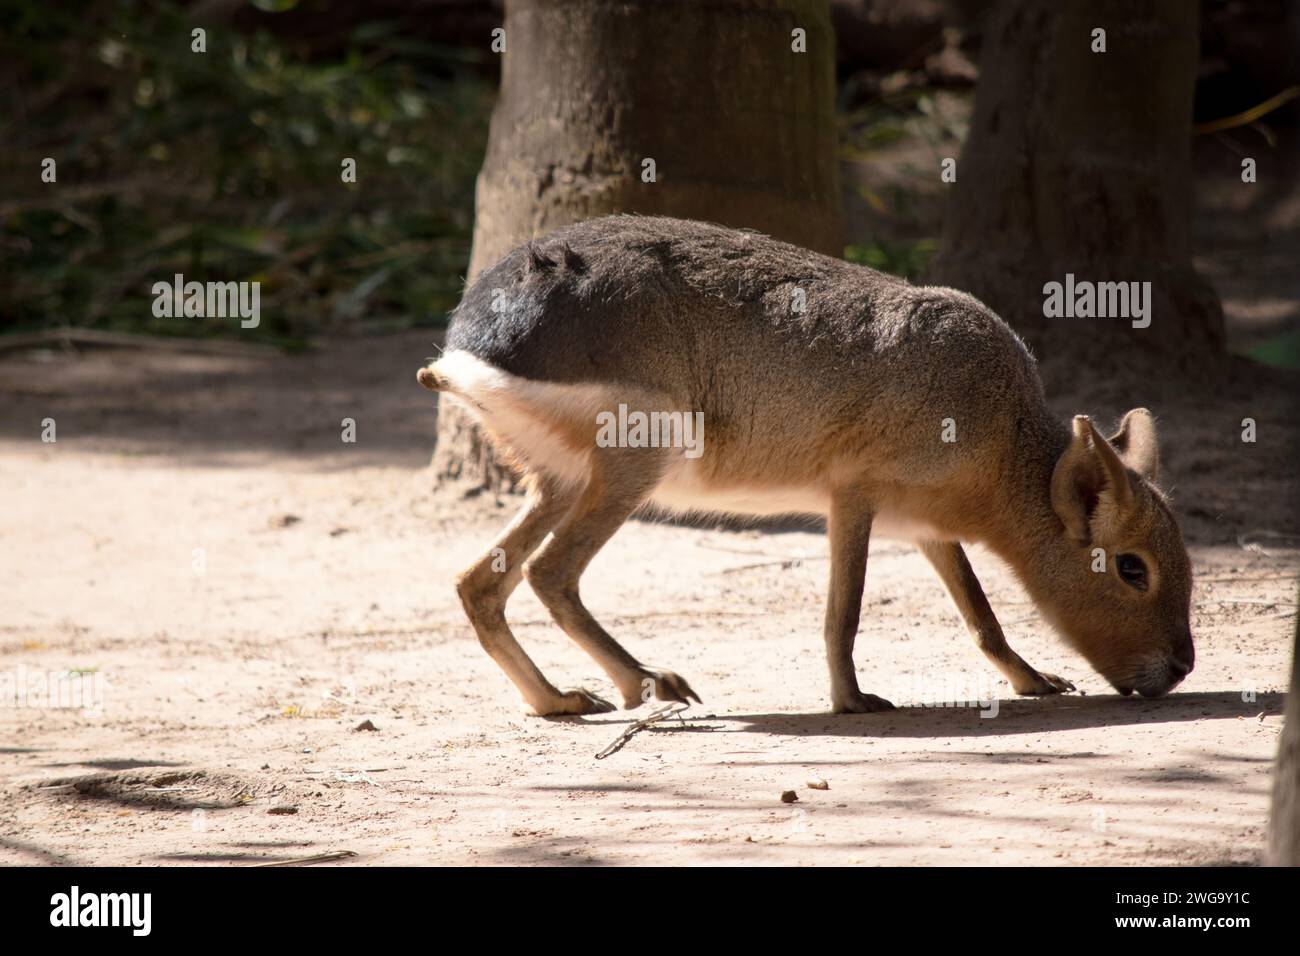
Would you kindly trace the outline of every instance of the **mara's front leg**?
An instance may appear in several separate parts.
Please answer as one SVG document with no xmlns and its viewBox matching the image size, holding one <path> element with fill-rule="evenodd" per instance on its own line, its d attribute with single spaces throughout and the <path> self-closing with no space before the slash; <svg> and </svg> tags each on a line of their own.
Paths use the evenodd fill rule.
<svg viewBox="0 0 1300 956">
<path fill-rule="evenodd" d="M 894 705 L 880 697 L 862 692 L 858 686 L 853 659 L 853 648 L 859 623 L 873 513 L 857 489 L 833 490 L 828 525 L 831 568 L 829 591 L 825 622 L 825 640 L 831 680 L 832 710 L 837 713 L 864 713 L 893 709 Z"/>
<path fill-rule="evenodd" d="M 1072 683 L 1054 675 L 1041 673 L 1029 665 L 1008 645 L 1000 625 L 959 543 L 930 541 L 920 544 L 919 548 L 934 567 L 945 585 L 980 650 L 1008 680 L 1018 695 L 1046 695 L 1076 690 Z"/>
</svg>

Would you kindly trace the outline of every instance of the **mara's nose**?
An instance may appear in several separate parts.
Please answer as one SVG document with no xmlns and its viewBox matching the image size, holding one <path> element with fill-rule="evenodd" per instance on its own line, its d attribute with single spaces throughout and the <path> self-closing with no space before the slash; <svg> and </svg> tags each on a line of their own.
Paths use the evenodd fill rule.
<svg viewBox="0 0 1300 956">
<path fill-rule="evenodd" d="M 1172 653 L 1170 659 L 1170 669 L 1179 681 L 1193 670 L 1195 661 L 1195 652 L 1190 634 Z"/>
</svg>

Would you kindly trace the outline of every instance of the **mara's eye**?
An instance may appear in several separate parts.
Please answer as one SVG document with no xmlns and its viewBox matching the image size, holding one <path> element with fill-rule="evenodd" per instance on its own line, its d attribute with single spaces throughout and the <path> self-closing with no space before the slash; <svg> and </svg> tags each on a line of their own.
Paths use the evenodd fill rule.
<svg viewBox="0 0 1300 956">
<path fill-rule="evenodd" d="M 1147 568 L 1144 563 L 1138 556 L 1131 554 L 1122 554 L 1117 557 L 1116 562 L 1118 573 L 1125 583 L 1141 591 L 1147 590 L 1148 586 Z"/>
</svg>

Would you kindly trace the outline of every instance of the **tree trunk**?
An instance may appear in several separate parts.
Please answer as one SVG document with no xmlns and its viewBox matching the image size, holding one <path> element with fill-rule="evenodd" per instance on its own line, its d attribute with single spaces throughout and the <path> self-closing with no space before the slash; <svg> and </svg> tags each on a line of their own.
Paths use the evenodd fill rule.
<svg viewBox="0 0 1300 956">
<path fill-rule="evenodd" d="M 1225 350 L 1222 312 L 1216 295 L 1192 267 L 1190 244 L 1190 152 L 1192 105 L 1198 51 L 1197 4 L 1179 0 L 1102 0 L 1087 4 L 1040 0 L 1001 0 L 985 27 L 974 115 L 959 162 L 940 250 L 927 279 L 971 292 L 998 312 L 1023 335 L 1042 362 L 1046 380 L 1061 383 L 1086 371 L 1098 377 L 1181 384 L 1221 370 Z M 1149 327 L 1137 329 L 1129 319 L 1045 317 L 1045 283 L 1065 283 L 1067 273 L 1090 282 L 1150 282 Z M 1105 52 L 1093 52 L 1097 28 L 1105 29 Z"/>
<path fill-rule="evenodd" d="M 750 228 L 829 254 L 842 254 L 834 101 L 834 40 L 826 0 L 622 0 L 618 4 L 600 0 L 507 0 L 501 92 L 492 116 L 486 159 L 479 176 L 470 280 L 521 242 L 567 224 L 617 212 L 670 215 Z M 462 411 L 444 403 L 432 467 L 439 483 L 453 481 L 466 493 L 510 485 L 510 478 L 491 459 L 477 429 Z M 806 53 L 792 50 L 796 29 L 805 31 Z M 654 181 L 647 181 L 647 160 L 654 160 Z"/>
<path fill-rule="evenodd" d="M 1284 722 L 1275 769 L 1269 828 L 1269 844 L 1268 863 L 1277 866 L 1300 867 L 1300 621 L 1298 621 L 1293 650 L 1292 676 L 1285 706 Z"/>
</svg>

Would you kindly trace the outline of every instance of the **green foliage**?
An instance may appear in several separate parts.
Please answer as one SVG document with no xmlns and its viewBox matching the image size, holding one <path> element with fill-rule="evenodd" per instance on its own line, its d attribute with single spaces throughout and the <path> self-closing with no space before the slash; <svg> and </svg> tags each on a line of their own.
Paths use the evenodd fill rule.
<svg viewBox="0 0 1300 956">
<path fill-rule="evenodd" d="M 6 25 L 5 82 L 12 108 L 0 111 L 0 135 L 7 144 L 0 173 L 0 330 L 71 325 L 173 334 L 238 334 L 284 342 L 361 323 L 397 326 L 440 321 L 457 300 L 470 251 L 474 182 L 485 148 L 493 85 L 465 51 L 452 51 L 404 34 L 393 24 L 372 21 L 352 32 L 344 51 L 325 62 L 296 53 L 268 34 L 245 35 L 217 26 L 207 27 L 207 53 L 191 52 L 191 21 L 178 3 L 127 2 L 100 5 L 24 4 Z M 260 280 L 262 326 L 241 332 L 237 320 L 154 319 L 151 286 L 177 273 L 196 281 Z M 41 160 L 57 160 L 57 184 L 41 183 Z M 340 181 L 343 158 L 356 160 L 357 184 Z M 294 4 L 263 0 L 257 6 L 271 12 Z"/>
<path fill-rule="evenodd" d="M 1249 357 L 1260 363 L 1284 369 L 1300 370 L 1300 329 L 1290 329 L 1274 336 L 1259 344 L 1245 353 Z"/>
<path fill-rule="evenodd" d="M 880 240 L 864 244 L 847 246 L 843 257 L 848 261 L 912 280 L 920 279 L 938 246 L 937 241 L 932 239 L 914 240 Z"/>
<path fill-rule="evenodd" d="M 864 163 L 871 172 L 866 176 L 850 177 L 851 188 L 870 211 L 871 225 L 884 226 L 885 239 L 878 228 L 871 233 L 878 238 L 845 247 L 844 257 L 849 261 L 913 280 L 920 279 L 937 249 L 938 241 L 929 237 L 938 232 L 937 202 L 932 197 L 942 156 L 955 153 L 966 128 L 958 110 L 941 107 L 939 96 L 924 88 L 909 87 L 888 93 L 876 90 L 864 93 L 852 78 L 841 89 L 838 118 L 839 154 L 846 167 Z"/>
</svg>

